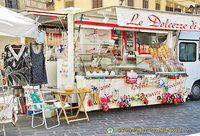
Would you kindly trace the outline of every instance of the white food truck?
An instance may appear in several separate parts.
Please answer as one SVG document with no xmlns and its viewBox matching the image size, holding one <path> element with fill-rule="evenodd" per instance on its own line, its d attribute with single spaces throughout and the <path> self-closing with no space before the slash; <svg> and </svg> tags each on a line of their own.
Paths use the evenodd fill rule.
<svg viewBox="0 0 200 136">
<path fill-rule="evenodd" d="M 57 68 L 61 67 L 65 72 L 65 76 L 57 77 L 57 86 L 65 88 L 86 88 L 92 91 L 91 95 L 87 93 L 84 103 L 86 111 L 98 110 L 103 108 L 105 111 L 109 108 L 114 108 L 160 104 L 184 102 L 189 93 L 192 99 L 196 100 L 200 98 L 200 71 L 198 67 L 200 64 L 199 50 L 200 24 L 200 19 L 198 15 L 185 14 L 136 8 L 124 6 L 114 6 L 103 8 L 81 11 L 61 13 L 53 12 L 45 12 L 48 17 L 63 17 L 67 27 L 67 54 L 64 59 L 65 64 L 63 67 L 63 62 L 58 59 Z M 46 23 L 39 22 L 44 26 Z M 60 70 L 58 70 L 57 75 L 60 74 Z M 44 12 L 37 12 L 39 15 Z M 29 12 L 32 14 L 36 12 Z"/>
<path fill-rule="evenodd" d="M 127 99 L 131 101 L 129 106 L 136 106 L 157 104 L 164 103 L 174 103 L 169 99 L 174 99 L 171 94 L 176 94 L 176 98 L 183 93 L 187 92 L 190 94 L 190 98 L 196 100 L 200 98 L 199 66 L 199 40 L 200 20 L 198 16 L 194 15 L 168 12 L 133 8 L 131 7 L 118 6 L 114 7 L 105 8 L 82 12 L 75 15 L 75 28 L 81 28 L 80 33 L 79 42 L 76 48 L 77 53 L 80 58 L 80 64 L 78 64 L 85 73 L 76 75 L 77 83 L 77 87 L 86 87 L 91 90 L 93 90 L 93 94 L 86 96 L 85 106 L 88 111 L 101 109 L 101 107 L 106 100 L 109 108 L 116 108 L 123 107 Z M 106 53 L 110 53 L 110 56 L 115 58 L 108 61 Z M 125 102 L 121 106 L 121 101 Z M 108 34 L 103 38 L 101 36 Z M 165 85 L 162 85 L 163 81 Z"/>
</svg>

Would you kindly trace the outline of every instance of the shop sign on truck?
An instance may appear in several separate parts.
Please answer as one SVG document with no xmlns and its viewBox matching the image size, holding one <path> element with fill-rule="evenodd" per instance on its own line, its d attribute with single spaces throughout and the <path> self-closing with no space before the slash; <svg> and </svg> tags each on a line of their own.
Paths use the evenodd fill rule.
<svg viewBox="0 0 200 136">
<path fill-rule="evenodd" d="M 194 18 L 193 16 L 189 16 L 189 14 L 186 19 L 185 16 L 186 15 L 178 14 L 180 15 L 175 14 L 171 14 L 164 12 L 147 11 L 143 10 L 133 9 L 120 8 L 116 8 L 117 13 L 118 23 L 119 26 L 134 27 L 141 29 L 166 30 L 183 30 L 200 31 L 200 18 Z"/>
</svg>

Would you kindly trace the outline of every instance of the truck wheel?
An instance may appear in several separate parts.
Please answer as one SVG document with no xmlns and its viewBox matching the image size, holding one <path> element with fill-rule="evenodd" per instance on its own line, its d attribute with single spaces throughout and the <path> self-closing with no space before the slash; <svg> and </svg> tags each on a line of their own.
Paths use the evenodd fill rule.
<svg viewBox="0 0 200 136">
<path fill-rule="evenodd" d="M 192 92 L 191 99 L 194 100 L 199 100 L 200 98 L 200 85 L 197 83 L 195 83 L 192 88 Z"/>
</svg>

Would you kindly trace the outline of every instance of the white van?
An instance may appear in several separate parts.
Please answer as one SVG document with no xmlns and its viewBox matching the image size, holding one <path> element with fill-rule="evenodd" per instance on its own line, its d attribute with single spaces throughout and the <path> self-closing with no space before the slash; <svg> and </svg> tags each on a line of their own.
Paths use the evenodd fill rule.
<svg viewBox="0 0 200 136">
<path fill-rule="evenodd" d="M 183 64 L 186 69 L 186 72 L 188 76 L 186 83 L 186 86 L 187 90 L 191 90 L 192 93 L 191 94 L 190 98 L 194 100 L 196 100 L 200 99 L 200 49 L 199 44 L 200 34 L 199 32 L 191 31 L 179 31 L 177 37 L 178 35 L 178 46 L 175 47 L 179 47 L 177 49 L 177 58 L 180 63 Z"/>
</svg>

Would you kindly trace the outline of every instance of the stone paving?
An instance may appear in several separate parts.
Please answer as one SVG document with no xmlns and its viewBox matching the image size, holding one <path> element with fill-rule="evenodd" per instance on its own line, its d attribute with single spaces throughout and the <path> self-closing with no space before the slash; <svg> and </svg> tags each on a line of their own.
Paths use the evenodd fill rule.
<svg viewBox="0 0 200 136">
<path fill-rule="evenodd" d="M 34 129 L 31 128 L 31 115 L 27 118 L 23 115 L 18 115 L 19 120 L 18 120 L 16 128 L 9 124 L 6 127 L 7 136 L 80 136 L 85 135 L 92 136 L 102 136 L 106 135 L 113 136 L 125 135 L 152 136 L 163 136 L 167 135 L 172 136 L 188 135 L 196 133 L 200 133 L 200 101 L 188 101 L 182 104 L 176 105 L 159 105 L 142 107 L 138 107 L 123 109 L 113 109 L 106 112 L 98 111 L 88 112 L 89 117 L 91 122 L 84 121 L 76 122 L 67 125 L 65 120 L 62 120 L 60 126 L 56 128 L 50 130 L 46 130 L 44 126 L 39 127 Z M 115 131 L 111 134 L 108 134 L 106 130 L 108 127 L 112 127 Z M 159 131 L 165 130 L 166 131 L 186 131 L 187 128 L 188 130 L 193 132 L 154 132 Z M 47 120 L 51 125 L 56 122 L 56 118 L 51 118 Z M 37 118 L 37 122 L 41 121 L 39 116 Z"/>
</svg>

